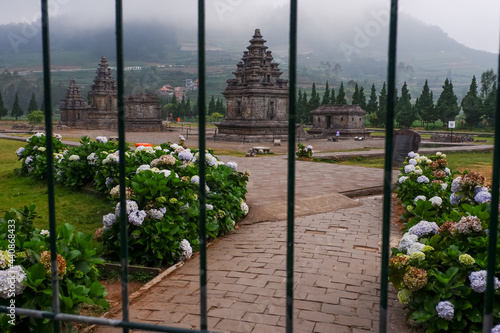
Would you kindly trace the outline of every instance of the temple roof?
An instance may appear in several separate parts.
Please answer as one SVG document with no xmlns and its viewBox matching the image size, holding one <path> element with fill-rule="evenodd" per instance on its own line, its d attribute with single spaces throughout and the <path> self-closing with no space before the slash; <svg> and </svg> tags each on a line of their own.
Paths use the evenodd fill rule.
<svg viewBox="0 0 500 333">
<path fill-rule="evenodd" d="M 359 105 L 341 105 L 325 104 L 327 105 L 322 105 L 316 109 L 310 112 L 314 115 L 325 114 L 358 114 L 362 115 L 366 114 L 366 110 L 365 112 Z"/>
<path fill-rule="evenodd" d="M 109 68 L 107 60 L 105 56 L 103 56 L 96 72 L 96 76 L 94 80 L 94 84 L 91 87 L 91 91 L 110 90 L 114 91 L 118 89 L 115 81 L 111 75 L 111 69 Z"/>
<path fill-rule="evenodd" d="M 247 48 L 248 51 L 244 51 L 241 60 L 237 65 L 237 70 L 233 73 L 236 78 L 227 80 L 229 90 L 232 87 L 247 87 L 245 86 L 258 87 L 287 88 L 288 79 L 279 79 L 282 73 L 278 67 L 278 63 L 273 62 L 272 52 L 267 50 L 266 41 L 261 34 L 260 29 L 256 29 L 252 39 L 250 40 L 250 44 Z"/>
</svg>

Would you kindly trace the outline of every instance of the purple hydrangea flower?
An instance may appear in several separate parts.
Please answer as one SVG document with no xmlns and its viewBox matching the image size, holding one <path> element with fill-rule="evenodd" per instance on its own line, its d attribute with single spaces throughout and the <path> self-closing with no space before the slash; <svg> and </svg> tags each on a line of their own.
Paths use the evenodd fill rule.
<svg viewBox="0 0 500 333">
<path fill-rule="evenodd" d="M 471 287 L 475 292 L 480 293 L 484 293 L 486 289 L 486 284 L 487 272 L 486 270 L 482 270 L 480 271 L 472 272 L 469 276 L 470 284 L 471 282 Z M 497 277 L 494 277 L 494 284 L 495 292 L 499 287 L 500 289 L 500 282 Z"/>
<path fill-rule="evenodd" d="M 420 176 L 417 178 L 417 182 L 420 183 L 429 183 L 429 181 L 428 177 L 424 176 Z"/>
<path fill-rule="evenodd" d="M 438 230 L 438 225 L 434 222 L 430 222 L 423 220 L 416 224 L 407 231 L 411 234 L 416 235 L 419 237 L 421 237 L 428 234 L 436 234 Z"/>
<path fill-rule="evenodd" d="M 474 200 L 479 204 L 483 204 L 482 203 L 491 201 L 491 193 L 490 193 L 486 191 L 480 191 L 474 196 Z"/>
<path fill-rule="evenodd" d="M 449 301 L 440 301 L 436 307 L 436 311 L 437 311 L 439 317 L 440 317 L 447 320 L 452 320 L 453 318 L 454 312 L 454 308 L 453 304 Z"/>
</svg>

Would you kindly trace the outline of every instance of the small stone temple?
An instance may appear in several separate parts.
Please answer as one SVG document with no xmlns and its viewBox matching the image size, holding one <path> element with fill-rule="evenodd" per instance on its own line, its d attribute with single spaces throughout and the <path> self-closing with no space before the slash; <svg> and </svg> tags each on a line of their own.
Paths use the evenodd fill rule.
<svg viewBox="0 0 500 333">
<path fill-rule="evenodd" d="M 218 131 L 215 140 L 262 142 L 268 142 L 274 139 L 286 140 L 288 136 L 288 80 L 280 78 L 282 73 L 278 67 L 278 63 L 273 62 L 272 52 L 267 47 L 259 29 L 256 29 L 248 47 L 233 73 L 235 77 L 227 80 L 227 86 L 223 94 L 226 99 L 227 108 L 225 120 L 217 125 Z"/>
<path fill-rule="evenodd" d="M 370 134 L 365 129 L 365 122 L 366 112 L 358 105 L 323 105 L 311 112 L 313 119 L 313 128 L 307 131 L 309 134 L 315 138 L 322 138 L 335 137 L 338 130 L 339 132 L 339 139 L 344 139 L 358 137 L 363 137 Z"/>
<path fill-rule="evenodd" d="M 90 105 L 82 98 L 80 90 L 76 83 L 76 81 L 73 77 L 67 90 L 66 98 L 61 100 L 59 106 L 61 113 L 61 124 L 76 129 L 92 129 L 117 130 L 117 117 L 118 113 L 117 104 L 117 86 L 115 81 L 111 75 L 111 70 L 108 65 L 106 58 L 103 56 L 96 73 L 96 76 L 89 92 L 89 101 Z M 150 94 L 141 94 L 128 97 L 125 101 L 125 127 L 127 131 L 162 131 L 161 107 L 158 102 L 157 96 Z"/>
</svg>

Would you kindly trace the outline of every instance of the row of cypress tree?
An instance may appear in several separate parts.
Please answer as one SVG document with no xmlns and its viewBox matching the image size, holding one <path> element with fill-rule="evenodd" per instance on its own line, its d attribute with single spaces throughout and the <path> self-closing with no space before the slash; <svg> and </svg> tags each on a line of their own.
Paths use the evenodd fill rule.
<svg viewBox="0 0 500 333">
<path fill-rule="evenodd" d="M 17 121 L 17 119 L 25 114 L 24 110 L 21 107 L 19 103 L 19 98 L 17 93 L 16 93 L 14 102 L 12 107 L 10 110 L 10 115 L 11 117 L 15 117 Z M 27 114 L 31 113 L 32 111 L 39 110 L 35 97 L 35 94 L 33 93 L 28 106 L 27 110 Z M 0 119 L 5 116 L 9 116 L 9 109 L 6 108 L 4 104 L 3 99 L 1 92 L 0 93 Z M 42 101 L 42 108 L 43 110 L 43 105 L 44 103 Z"/>
<path fill-rule="evenodd" d="M 480 90 L 474 75 L 468 92 L 459 104 L 453 89 L 452 81 L 446 78 L 442 87 L 442 91 L 435 104 L 433 93 L 430 89 L 426 79 L 420 95 L 413 104 L 406 82 L 402 85 L 400 96 L 396 90 L 395 122 L 401 127 L 410 128 L 415 120 L 420 120 L 425 124 L 433 123 L 439 120 L 446 123 L 450 120 L 454 120 L 461 110 L 463 110 L 466 124 L 470 127 L 475 127 L 481 122 L 485 122 L 491 126 L 495 113 L 497 88 L 496 83 L 496 75 L 492 69 L 482 73 Z M 329 104 L 347 104 L 346 96 L 343 81 L 336 92 L 334 88 L 330 88 L 327 80 L 322 98 L 317 91 L 315 83 L 313 83 L 310 99 L 306 91 L 298 90 L 297 111 L 298 120 L 303 123 L 310 123 L 312 120 L 310 112 L 322 105 Z M 372 126 L 384 126 L 386 122 L 387 93 L 385 81 L 378 96 L 374 84 L 372 84 L 370 94 L 366 96 L 364 88 L 356 83 L 350 104 L 357 104 L 367 112 L 367 116 Z"/>
</svg>

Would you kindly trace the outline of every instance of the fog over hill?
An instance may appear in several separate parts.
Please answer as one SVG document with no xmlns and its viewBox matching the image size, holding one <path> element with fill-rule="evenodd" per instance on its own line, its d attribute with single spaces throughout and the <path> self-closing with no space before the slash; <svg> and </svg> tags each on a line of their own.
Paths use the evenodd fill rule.
<svg viewBox="0 0 500 333">
<path fill-rule="evenodd" d="M 343 82 L 356 81 L 367 89 L 375 82 L 378 91 L 387 74 L 388 10 L 380 6 L 381 1 L 373 1 L 373 7 L 367 7 L 353 15 L 346 15 L 346 9 L 339 12 L 303 9 L 300 13 L 298 27 L 298 77 L 300 86 L 307 87 L 316 82 L 320 87 L 327 80 L 334 86 Z M 459 98 L 466 93 L 473 75 L 479 79 L 482 72 L 491 68 L 497 70 L 497 55 L 468 48 L 452 39 L 438 27 L 427 25 L 405 14 L 399 16 L 398 47 L 398 88 L 407 80 L 413 98 L 417 97 L 426 78 L 437 96 L 446 77 L 451 78 Z M 240 15 L 232 15 L 236 10 L 223 10 L 209 5 L 207 15 L 207 51 L 207 64 L 219 65 L 226 69 L 221 76 L 230 75 L 256 28 L 260 28 L 269 48 L 286 76 L 288 56 L 288 6 L 269 7 L 261 11 L 253 7 L 251 2 L 243 2 L 237 10 L 249 12 L 243 21 Z M 160 15 L 147 19 L 139 17 L 125 21 L 125 59 L 127 64 L 182 64 L 188 67 L 196 65 L 196 11 L 180 7 L 178 18 L 170 12 L 165 20 L 160 19 Z M 112 64 L 115 57 L 114 29 L 112 21 L 95 18 L 89 22 L 83 13 L 76 19 L 68 13 L 63 12 L 51 20 L 51 47 L 53 64 L 73 68 L 96 66 L 101 56 L 105 54 Z M 23 70 L 41 67 L 40 22 L 30 23 L 13 23 L 0 26 L 0 68 Z M 223 86 L 226 78 L 221 78 Z"/>
</svg>

